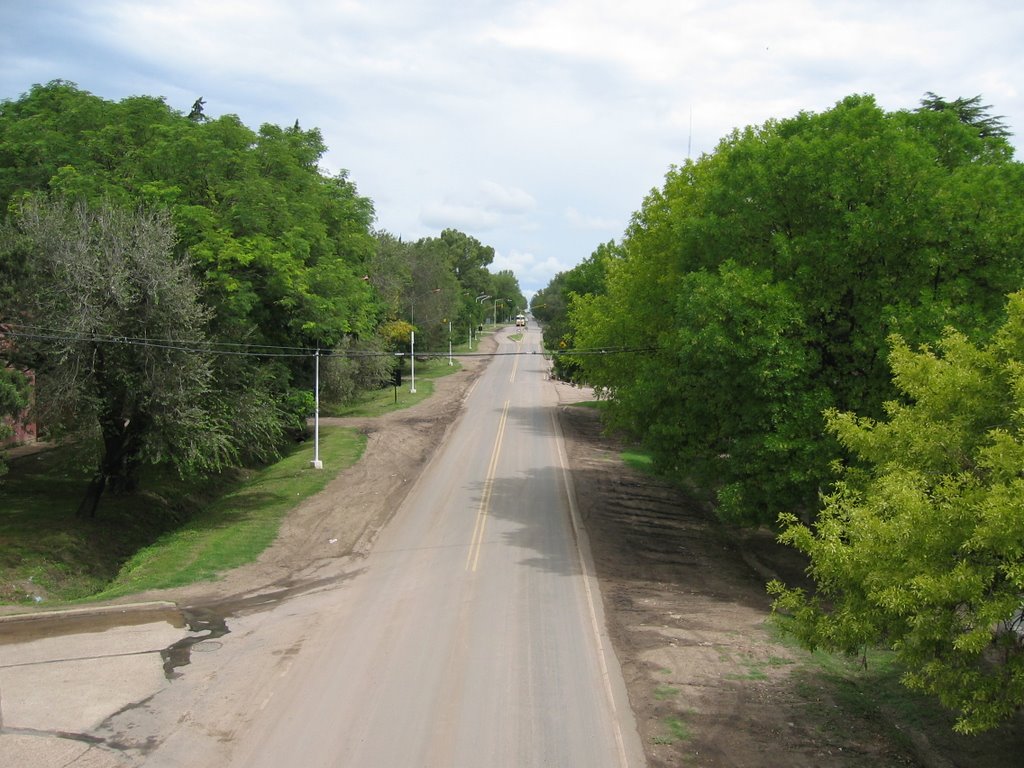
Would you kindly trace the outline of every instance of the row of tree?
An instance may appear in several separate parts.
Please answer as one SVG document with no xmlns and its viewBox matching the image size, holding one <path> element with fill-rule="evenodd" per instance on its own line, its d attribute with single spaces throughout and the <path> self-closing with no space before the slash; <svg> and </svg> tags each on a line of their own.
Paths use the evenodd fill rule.
<svg viewBox="0 0 1024 768">
<path fill-rule="evenodd" d="M 391 380 L 395 352 L 405 351 L 412 329 L 423 335 L 417 349 L 447 350 L 448 331 L 475 328 L 501 305 L 526 304 L 512 272 L 490 273 L 493 249 L 454 229 L 410 244 L 374 228 L 374 208 L 343 172 L 330 176 L 319 168 L 326 148 L 319 131 L 264 125 L 256 132 L 231 115 L 207 119 L 200 100 L 187 116 L 150 96 L 108 101 L 59 80 L 0 104 L 0 322 L 6 331 L 0 405 L 9 414 L 25 405 L 25 387 L 18 370 L 35 371 L 34 413 L 51 437 L 73 434 L 97 449 L 97 473 L 80 511 L 92 515 L 103 489 L 132 490 L 141 464 L 170 462 L 187 474 L 272 455 L 290 431 L 302 428 L 311 408 L 314 350 L 337 353 L 326 364 L 327 395 L 343 399 Z"/>
<path fill-rule="evenodd" d="M 1020 376 L 1024 366 L 1024 330 L 1019 321 L 1021 296 L 1006 298 L 1024 286 L 1024 166 L 1014 160 L 1006 128 L 977 98 L 948 101 L 929 93 L 918 109 L 886 113 L 871 96 L 851 96 L 822 114 L 807 113 L 732 132 L 712 153 L 669 170 L 663 188 L 651 191 L 620 242 L 603 245 L 585 263 L 559 276 L 535 298 L 549 348 L 569 350 L 560 364 L 564 373 L 595 386 L 607 397 L 610 425 L 631 432 L 651 450 L 660 469 L 713 493 L 720 517 L 731 522 L 780 524 L 788 541 L 810 554 L 818 598 L 775 584 L 778 611 L 796 618 L 795 630 L 807 645 L 850 650 L 881 642 L 899 650 L 910 671 L 907 679 L 959 709 L 963 731 L 986 729 L 1024 704 L 1024 630 L 1019 619 L 1024 596 L 1024 495 Z M 592 348 L 620 354 L 585 355 Z"/>
</svg>

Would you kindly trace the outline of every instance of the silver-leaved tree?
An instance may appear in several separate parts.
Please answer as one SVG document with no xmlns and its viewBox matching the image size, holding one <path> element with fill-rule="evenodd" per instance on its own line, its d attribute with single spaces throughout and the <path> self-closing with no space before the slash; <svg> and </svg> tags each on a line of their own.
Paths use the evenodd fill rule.
<svg viewBox="0 0 1024 768">
<path fill-rule="evenodd" d="M 109 202 L 91 205 L 33 197 L 22 204 L 4 231 L 5 258 L 18 264 L 17 355 L 35 370 L 37 417 L 52 436 L 71 435 L 82 445 L 95 446 L 96 470 L 78 510 L 80 515 L 94 516 L 102 493 L 134 491 L 140 464 L 171 463 L 183 474 L 224 466 L 235 459 L 239 450 L 237 419 L 259 419 L 259 409 L 230 409 L 215 384 L 215 361 L 203 344 L 210 312 L 199 300 L 199 288 L 186 257 L 175 248 L 176 234 L 168 213 L 157 210 L 126 209 Z"/>
</svg>

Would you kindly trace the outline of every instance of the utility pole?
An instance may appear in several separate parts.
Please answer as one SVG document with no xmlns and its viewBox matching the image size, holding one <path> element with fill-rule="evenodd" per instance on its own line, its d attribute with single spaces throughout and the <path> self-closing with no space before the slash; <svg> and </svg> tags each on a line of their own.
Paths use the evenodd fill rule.
<svg viewBox="0 0 1024 768">
<path fill-rule="evenodd" d="M 320 351 L 318 347 L 315 354 L 315 399 L 314 422 L 314 457 L 310 464 L 313 469 L 323 469 L 323 463 L 319 457 L 319 363 Z"/>
<path fill-rule="evenodd" d="M 415 332 L 414 330 L 410 332 L 411 336 L 411 350 L 410 354 L 411 364 L 411 381 L 410 394 L 416 394 L 415 381 Z"/>
</svg>

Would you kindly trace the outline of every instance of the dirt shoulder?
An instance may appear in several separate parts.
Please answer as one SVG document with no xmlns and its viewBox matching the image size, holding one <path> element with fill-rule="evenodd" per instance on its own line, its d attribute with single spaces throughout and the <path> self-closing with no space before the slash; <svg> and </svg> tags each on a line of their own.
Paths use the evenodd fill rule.
<svg viewBox="0 0 1024 768">
<path fill-rule="evenodd" d="M 621 446 L 604 436 L 596 410 L 565 406 L 561 416 L 578 497 L 602 589 L 612 639 L 619 656 L 650 766 L 816 766 L 856 764 L 832 759 L 841 749 L 808 732 L 805 715 L 783 683 L 795 661 L 791 651 L 775 642 L 765 623 L 770 607 L 763 580 L 738 547 L 704 509 L 671 486 L 629 468 L 620 459 Z M 796 559 L 781 564 L 801 572 Z"/>
</svg>

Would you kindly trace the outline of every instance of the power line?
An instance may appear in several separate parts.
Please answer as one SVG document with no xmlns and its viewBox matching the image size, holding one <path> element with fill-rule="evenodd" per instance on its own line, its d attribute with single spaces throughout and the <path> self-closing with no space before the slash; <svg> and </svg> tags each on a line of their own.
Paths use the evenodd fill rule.
<svg viewBox="0 0 1024 768">
<path fill-rule="evenodd" d="M 0 333 L 6 328 L 25 329 L 24 331 L 8 331 L 8 335 L 27 337 L 31 337 L 33 333 L 38 334 L 40 338 L 53 338 L 61 340 L 80 340 L 84 341 L 130 343 L 153 345 L 165 344 L 174 347 L 184 346 L 201 349 L 205 347 L 250 348 L 280 352 L 288 351 L 306 353 L 309 348 L 298 346 L 287 346 L 246 342 L 236 342 L 209 340 L 191 340 L 138 337 L 60 329 L 16 323 L 8 323 L 0 327 Z"/>
<path fill-rule="evenodd" d="M 276 358 L 337 357 L 341 358 L 382 357 L 406 358 L 413 355 L 409 352 L 327 350 L 318 348 L 204 340 L 153 339 L 149 338 L 87 333 L 16 324 L 5 324 L 0 334 L 17 339 L 71 343 L 114 344 L 144 347 L 186 353 L 245 357 Z M 452 352 L 449 356 L 463 358 L 518 356 L 591 356 L 629 354 L 643 354 L 660 351 L 658 347 L 604 347 L 551 350 L 471 352 Z M 420 351 L 415 357 L 449 357 L 446 351 Z"/>
<path fill-rule="evenodd" d="M 194 354 L 202 354 L 249 357 L 286 357 L 295 358 L 316 355 L 316 350 L 309 351 L 298 348 L 293 352 L 273 351 L 273 347 L 268 347 L 271 351 L 264 352 L 239 349 L 220 349 L 215 346 L 218 342 L 207 342 L 160 340 L 122 336 L 106 336 L 71 332 L 61 333 L 24 332 L 15 330 L 4 332 L 10 338 L 53 342 L 121 345 L 143 347 Z M 262 345 L 238 345 L 255 347 L 259 349 Z"/>
</svg>

